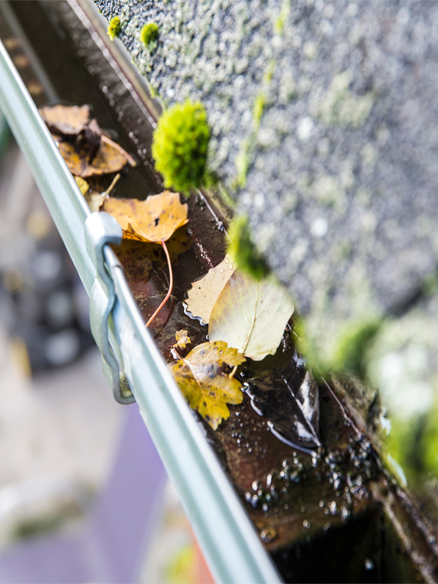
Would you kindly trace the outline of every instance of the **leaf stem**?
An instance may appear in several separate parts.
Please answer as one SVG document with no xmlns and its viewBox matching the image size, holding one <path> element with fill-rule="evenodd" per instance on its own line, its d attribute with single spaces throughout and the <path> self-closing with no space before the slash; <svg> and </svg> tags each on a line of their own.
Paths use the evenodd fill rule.
<svg viewBox="0 0 438 584">
<path fill-rule="evenodd" d="M 104 134 L 102 134 L 101 137 L 101 141 L 106 143 L 114 148 L 124 156 L 132 167 L 135 167 L 137 164 L 133 158 L 119 145 L 113 141 L 108 137 Z"/>
<path fill-rule="evenodd" d="M 237 364 L 230 373 L 228 377 L 231 379 L 234 378 L 235 374 L 237 370 Z"/>
<path fill-rule="evenodd" d="M 166 255 L 167 260 L 169 269 L 170 280 L 169 289 L 164 299 L 160 305 L 150 318 L 146 325 L 147 329 L 157 315 L 161 310 L 169 298 L 171 294 L 173 287 L 173 273 L 169 253 L 166 245 L 164 241 L 160 241 Z"/>
<path fill-rule="evenodd" d="M 107 197 L 113 189 L 120 178 L 120 174 L 117 174 L 114 178 L 112 182 L 109 187 L 108 187 L 104 193 Z"/>
</svg>

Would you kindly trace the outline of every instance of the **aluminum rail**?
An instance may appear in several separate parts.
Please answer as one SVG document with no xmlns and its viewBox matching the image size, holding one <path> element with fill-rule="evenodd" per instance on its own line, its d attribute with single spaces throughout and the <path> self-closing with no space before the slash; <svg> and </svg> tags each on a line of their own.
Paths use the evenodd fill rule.
<svg viewBox="0 0 438 584">
<path fill-rule="evenodd" d="M 129 381 L 144 420 L 169 475 L 175 486 L 216 582 L 243 584 L 280 583 L 280 578 L 238 498 L 185 402 L 145 325 L 115 256 L 109 248 L 105 248 L 105 257 L 116 288 L 117 299 L 110 328 Z M 88 293 L 96 277 L 96 270 L 86 251 L 84 233 L 84 222 L 90 211 L 4 47 L 0 41 L 0 106 L 27 161 L 37 184 Z"/>
</svg>

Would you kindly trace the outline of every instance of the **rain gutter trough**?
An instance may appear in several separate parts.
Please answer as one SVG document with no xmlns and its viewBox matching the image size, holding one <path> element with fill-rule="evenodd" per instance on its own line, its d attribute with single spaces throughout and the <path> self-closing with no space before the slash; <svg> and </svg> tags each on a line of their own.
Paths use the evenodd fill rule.
<svg viewBox="0 0 438 584">
<path fill-rule="evenodd" d="M 110 319 L 110 342 L 124 369 L 143 418 L 170 477 L 175 486 L 216 582 L 243 584 L 279 583 L 281 580 L 235 492 L 173 380 L 167 366 L 148 332 L 113 251 L 107 245 L 104 251 L 107 267 L 114 282 L 117 300 Z M 90 212 L 86 203 L 39 114 L 35 105 L 1 42 L 0 43 L 0 107 L 26 160 L 88 294 L 96 278 L 96 269 L 85 248 L 84 223 Z"/>
</svg>

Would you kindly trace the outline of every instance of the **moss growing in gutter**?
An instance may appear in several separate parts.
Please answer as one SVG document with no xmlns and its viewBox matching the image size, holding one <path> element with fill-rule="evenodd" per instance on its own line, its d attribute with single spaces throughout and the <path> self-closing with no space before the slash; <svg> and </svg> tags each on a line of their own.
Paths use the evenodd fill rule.
<svg viewBox="0 0 438 584">
<path fill-rule="evenodd" d="M 352 321 L 343 327 L 324 352 L 318 345 L 318 340 L 313 338 L 309 331 L 305 318 L 296 322 L 295 331 L 299 339 L 299 350 L 309 361 L 317 376 L 322 377 L 349 372 L 366 382 L 368 377 L 367 370 L 367 361 L 368 351 L 384 323 L 379 317 L 370 317 L 365 319 Z"/>
<path fill-rule="evenodd" d="M 118 16 L 114 16 L 109 23 L 107 31 L 107 33 L 111 41 L 120 34 L 121 28 L 121 21 L 119 17 Z"/>
<path fill-rule="evenodd" d="M 335 344 L 333 355 L 333 366 L 335 370 L 342 371 L 348 371 L 353 373 L 363 380 L 367 377 L 366 370 L 367 364 L 366 360 L 367 354 L 367 350 L 375 338 L 382 325 L 382 320 L 373 318 L 350 322 L 341 332 Z"/>
<path fill-rule="evenodd" d="M 231 243 L 228 247 L 227 253 L 231 255 L 234 260 L 241 270 L 250 275 L 255 279 L 259 280 L 267 276 L 269 272 L 268 267 L 264 259 L 255 247 L 251 237 L 251 232 L 247 216 L 243 215 L 234 218 L 229 227 L 228 233 Z"/>
<path fill-rule="evenodd" d="M 159 34 L 159 30 L 158 25 L 154 22 L 147 22 L 142 28 L 140 32 L 140 39 L 147 48 L 150 45 L 154 42 L 158 40 Z"/>
<path fill-rule="evenodd" d="M 210 135 L 210 131 L 204 106 L 200 103 L 188 100 L 184 103 L 172 106 L 161 115 L 153 137 L 152 154 L 156 162 L 156 168 L 163 175 L 166 188 L 172 187 L 185 194 L 189 194 L 192 187 L 201 187 L 206 180 L 207 154 Z"/>
</svg>

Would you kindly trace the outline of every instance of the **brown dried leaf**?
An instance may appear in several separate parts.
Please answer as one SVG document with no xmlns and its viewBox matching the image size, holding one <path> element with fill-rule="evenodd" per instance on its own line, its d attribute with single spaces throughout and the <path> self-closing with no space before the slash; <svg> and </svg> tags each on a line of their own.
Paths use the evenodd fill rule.
<svg viewBox="0 0 438 584">
<path fill-rule="evenodd" d="M 151 196 L 143 202 L 136 199 L 119 199 L 108 197 L 103 206 L 102 210 L 113 216 L 119 223 L 123 229 L 125 238 L 141 241 L 157 243 L 168 240 L 177 229 L 188 222 L 187 214 L 188 210 L 187 204 L 180 203 L 180 194 L 166 191 L 160 194 Z"/>
<path fill-rule="evenodd" d="M 211 343 L 204 343 L 196 347 L 184 358 L 171 367 L 178 386 L 192 408 L 198 411 L 213 429 L 217 429 L 222 420 L 228 418 L 230 414 L 227 404 L 240 404 L 243 399 L 239 381 L 230 377 L 222 370 L 225 364 L 232 367 L 239 365 L 246 360 L 237 350 L 228 348 L 226 343 L 219 341 Z"/>
<path fill-rule="evenodd" d="M 90 109 L 88 105 L 80 106 L 70 106 L 57 105 L 40 108 L 39 112 L 50 131 L 56 134 L 68 136 L 73 136 L 80 133 L 90 121 Z"/>
<path fill-rule="evenodd" d="M 64 141 L 57 144 L 60 151 L 68 167 L 72 174 L 84 178 L 105 174 L 114 173 L 122 169 L 128 161 L 125 155 L 122 154 L 120 150 L 107 143 L 102 140 L 96 155 L 91 164 L 88 161 L 89 151 L 81 148 L 78 149 L 73 143 Z"/>
<path fill-rule="evenodd" d="M 203 325 L 208 324 L 212 310 L 218 298 L 226 284 L 236 269 L 236 265 L 233 261 L 230 255 L 227 254 L 224 260 L 214 268 L 210 269 L 206 275 L 201 279 L 193 283 L 186 302 L 187 311 L 194 317 L 198 317 Z"/>
</svg>

